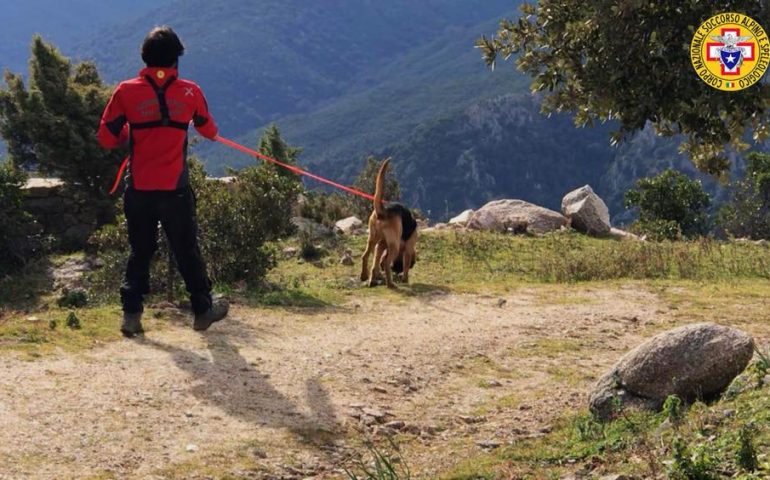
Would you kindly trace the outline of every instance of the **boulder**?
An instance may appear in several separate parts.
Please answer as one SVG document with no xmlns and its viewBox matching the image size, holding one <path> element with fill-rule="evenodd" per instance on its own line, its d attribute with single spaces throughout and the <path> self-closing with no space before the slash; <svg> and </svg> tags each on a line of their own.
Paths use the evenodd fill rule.
<svg viewBox="0 0 770 480">
<path fill-rule="evenodd" d="M 23 188 L 25 195 L 29 198 L 44 198 L 49 196 L 56 195 L 61 191 L 65 184 L 63 181 L 57 178 L 29 178 Z"/>
<path fill-rule="evenodd" d="M 635 234 L 613 227 L 609 233 L 609 237 L 616 240 L 627 240 L 642 241 L 642 242 L 646 241 L 646 236 L 641 237 Z"/>
<path fill-rule="evenodd" d="M 611 226 L 609 212 L 608 208 L 605 203 L 592 189 L 589 185 L 585 186 L 571 192 L 564 197 L 561 204 L 562 213 L 571 220 L 571 224 L 574 229 L 580 232 L 595 236 L 606 236 L 610 234 Z"/>
<path fill-rule="evenodd" d="M 348 235 L 356 234 L 362 232 L 364 228 L 364 224 L 358 217 L 353 216 L 337 221 L 335 224 L 335 230 Z"/>
<path fill-rule="evenodd" d="M 632 407 L 651 409 L 659 409 L 669 395 L 676 395 L 686 401 L 714 398 L 724 391 L 735 377 L 744 370 L 753 356 L 754 342 L 750 336 L 733 328 L 706 323 L 689 325 L 662 333 L 645 342 L 622 357 L 614 367 L 598 381 L 589 399 L 590 409 L 601 418 L 607 419 L 612 417 L 616 402 L 623 408 Z"/>
<path fill-rule="evenodd" d="M 332 231 L 327 227 L 310 219 L 302 217 L 293 217 L 290 222 L 296 227 L 298 231 L 303 231 L 308 233 L 313 239 L 320 238 L 332 235 Z"/>
<path fill-rule="evenodd" d="M 460 214 L 456 216 L 449 220 L 449 224 L 454 225 L 466 226 L 470 218 L 474 211 L 470 209 L 464 211 Z"/>
<path fill-rule="evenodd" d="M 467 225 L 469 229 L 516 233 L 528 233 L 540 235 L 554 231 L 566 226 L 568 222 L 564 216 L 557 212 L 521 200 L 505 199 L 491 202 L 485 205 L 471 215 Z"/>
</svg>

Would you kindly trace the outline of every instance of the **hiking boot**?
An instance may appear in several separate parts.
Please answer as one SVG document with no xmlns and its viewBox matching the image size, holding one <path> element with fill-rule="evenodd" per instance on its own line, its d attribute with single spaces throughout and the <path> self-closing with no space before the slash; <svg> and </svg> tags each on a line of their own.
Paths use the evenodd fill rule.
<svg viewBox="0 0 770 480">
<path fill-rule="evenodd" d="M 205 331 L 214 323 L 221 320 L 227 316 L 229 309 L 229 305 L 226 300 L 219 299 L 212 301 L 212 306 L 205 313 L 197 314 L 195 316 L 193 328 L 197 331 Z"/>
<path fill-rule="evenodd" d="M 124 336 L 130 338 L 135 336 L 144 332 L 141 322 L 142 312 L 134 313 L 128 313 L 124 312 L 123 316 L 123 320 L 120 329 Z"/>
</svg>

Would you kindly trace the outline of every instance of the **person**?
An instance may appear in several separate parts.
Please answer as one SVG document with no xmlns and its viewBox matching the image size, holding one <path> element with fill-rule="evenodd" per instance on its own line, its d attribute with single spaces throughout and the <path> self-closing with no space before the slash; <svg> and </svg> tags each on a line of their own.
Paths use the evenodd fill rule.
<svg viewBox="0 0 770 480">
<path fill-rule="evenodd" d="M 130 150 L 124 196 L 124 206 L 130 250 L 123 283 L 120 291 L 123 310 L 121 330 L 128 338 L 143 332 L 141 321 L 144 296 L 149 293 L 149 268 L 157 247 L 158 223 L 162 226 L 179 270 L 185 282 L 194 314 L 193 329 L 200 331 L 207 330 L 213 323 L 227 317 L 229 305 L 223 299 L 212 299 L 211 285 L 198 243 L 195 197 L 190 185 L 187 162 L 187 131 L 191 121 L 201 136 L 213 140 L 219 131 L 210 113 L 203 92 L 196 83 L 178 77 L 178 58 L 184 54 L 184 45 L 169 26 L 155 27 L 145 38 L 141 50 L 141 56 L 146 66 L 137 77 L 120 83 L 116 88 L 102 116 L 97 136 L 102 148 L 116 148 L 128 144 Z"/>
</svg>

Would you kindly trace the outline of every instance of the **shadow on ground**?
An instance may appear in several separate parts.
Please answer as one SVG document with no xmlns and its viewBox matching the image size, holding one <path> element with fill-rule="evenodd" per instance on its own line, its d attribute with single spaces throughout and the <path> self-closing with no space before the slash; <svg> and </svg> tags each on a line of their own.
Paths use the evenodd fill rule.
<svg viewBox="0 0 770 480">
<path fill-rule="evenodd" d="M 305 380 L 304 393 L 306 409 L 301 408 L 291 399 L 272 386 L 268 376 L 258 369 L 256 362 L 251 362 L 243 357 L 234 341 L 255 344 L 267 341 L 269 333 L 257 330 L 236 320 L 229 320 L 227 332 L 209 332 L 204 335 L 209 355 L 204 355 L 166 343 L 147 338 L 138 338 L 137 342 L 168 353 L 175 364 L 198 380 L 189 392 L 202 402 L 219 407 L 229 415 L 261 427 L 285 429 L 293 433 L 298 441 L 318 445 L 326 445 L 337 436 L 340 426 L 334 407 L 326 390 L 317 377 Z"/>
</svg>

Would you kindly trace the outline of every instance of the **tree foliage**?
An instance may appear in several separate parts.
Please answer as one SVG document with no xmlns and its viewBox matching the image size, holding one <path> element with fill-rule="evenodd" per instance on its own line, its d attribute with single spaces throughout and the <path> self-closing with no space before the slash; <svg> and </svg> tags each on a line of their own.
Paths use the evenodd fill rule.
<svg viewBox="0 0 770 480">
<path fill-rule="evenodd" d="M 364 167 L 358 176 L 353 186 L 357 189 L 364 192 L 374 194 L 377 174 L 383 161 L 373 156 L 369 156 L 364 163 Z M 387 201 L 396 201 L 400 199 L 400 188 L 391 163 L 391 165 L 385 175 L 384 188 L 384 199 Z M 351 209 L 356 216 L 364 221 L 368 218 L 372 211 L 372 201 L 357 196 L 351 198 Z"/>
<path fill-rule="evenodd" d="M 746 159 L 746 168 L 743 178 L 731 184 L 731 199 L 723 208 L 720 213 L 720 225 L 729 235 L 740 238 L 763 239 L 770 240 L 770 154 L 751 152 Z"/>
<path fill-rule="evenodd" d="M 287 234 L 292 226 L 289 220 L 303 186 L 297 175 L 264 163 L 233 171 L 233 177 L 228 183 L 208 177 L 202 164 L 192 157 L 189 162 L 191 184 L 197 198 L 197 216 L 200 233 L 200 246 L 211 277 L 215 282 L 225 284 L 242 280 L 255 284 L 262 280 L 267 271 L 275 265 L 273 253 L 267 243 Z M 91 238 L 105 266 L 94 280 L 101 291 L 117 291 L 117 281 L 121 278 L 128 252 L 125 218 L 121 215 L 115 224 L 106 225 Z M 277 128 L 270 128 L 260 140 L 260 151 L 280 161 L 294 163 L 300 150 L 286 145 Z M 155 292 L 166 288 L 165 262 L 155 262 L 152 277 L 152 287 Z M 165 259 L 167 252 L 164 241 L 157 257 Z"/>
<path fill-rule="evenodd" d="M 33 253 L 37 244 L 34 237 L 29 234 L 29 227 L 32 221 L 31 217 L 23 209 L 23 193 L 21 189 L 24 184 L 26 177 L 22 171 L 10 162 L 2 161 L 0 165 L 0 277 L 24 265 Z"/>
<path fill-rule="evenodd" d="M 769 3 L 744 0 L 730 0 L 718 3 L 693 0 L 675 2 L 626 0 L 615 2 L 596 0 L 541 0 L 535 5 L 522 5 L 523 16 L 516 20 L 503 20 L 494 38 L 481 38 L 477 43 L 489 65 L 516 55 L 518 68 L 532 77 L 531 90 L 544 93 L 543 112 L 573 112 L 576 126 L 589 126 L 598 121 L 618 120 L 620 127 L 611 137 L 617 142 L 642 129 L 649 122 L 663 136 L 685 135 L 681 147 L 702 171 L 716 175 L 725 173 L 731 165 L 724 152 L 727 144 L 739 150 L 749 147 L 744 142 L 747 128 L 751 130 L 755 141 L 765 140 L 770 133 L 770 84 L 760 82 L 745 90 L 729 94 L 712 88 L 699 79 L 690 63 L 689 50 L 694 33 L 701 23 L 717 13 L 735 11 L 743 13 L 763 23 L 770 17 Z"/>
<path fill-rule="evenodd" d="M 706 211 L 710 204 L 710 197 L 704 190 L 700 181 L 692 180 L 682 173 L 671 168 L 654 177 L 643 178 L 637 181 L 636 187 L 628 191 L 625 196 L 627 208 L 637 208 L 639 215 L 639 229 L 657 239 L 674 239 L 681 235 L 687 237 L 699 236 L 708 233 L 708 217 Z"/>
<path fill-rule="evenodd" d="M 28 87 L 21 74 L 5 73 L 6 88 L 0 89 L 0 134 L 6 140 L 11 158 L 17 165 L 37 169 L 42 173 L 57 176 L 82 193 L 100 209 L 100 222 L 111 220 L 113 209 L 107 191 L 126 152 L 102 150 L 95 136 L 103 110 L 111 95 L 111 88 L 103 84 L 93 63 L 85 62 L 74 66 L 51 44 L 36 36 L 32 43 Z"/>
</svg>

